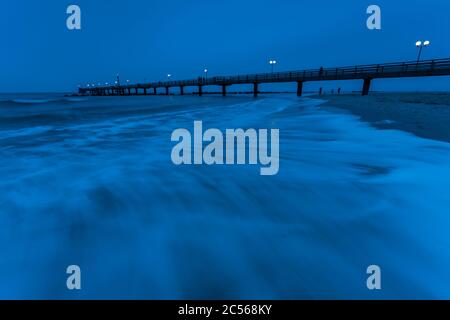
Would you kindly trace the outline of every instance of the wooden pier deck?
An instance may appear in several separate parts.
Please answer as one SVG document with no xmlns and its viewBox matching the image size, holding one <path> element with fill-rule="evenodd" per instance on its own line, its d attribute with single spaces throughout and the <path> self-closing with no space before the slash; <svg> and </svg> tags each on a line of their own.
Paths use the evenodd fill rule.
<svg viewBox="0 0 450 320">
<path fill-rule="evenodd" d="M 325 68 L 306 70 L 253 74 L 230 76 L 220 76 L 207 78 L 201 77 L 196 79 L 186 80 L 165 81 L 137 84 L 133 84 L 105 86 L 88 86 L 79 88 L 79 93 L 99 96 L 118 95 L 154 95 L 158 94 L 158 88 L 164 88 L 163 94 L 170 95 L 170 88 L 177 87 L 180 89 L 180 95 L 184 94 L 184 88 L 193 86 L 198 88 L 197 94 L 201 96 L 203 93 L 203 87 L 208 86 L 220 86 L 224 97 L 227 93 L 227 88 L 232 85 L 243 84 L 253 84 L 253 95 L 257 98 L 259 91 L 259 85 L 266 83 L 282 83 L 293 82 L 297 83 L 297 95 L 301 96 L 303 92 L 303 86 L 304 82 L 317 81 L 354 80 L 363 80 L 362 95 L 367 95 L 370 90 L 372 79 L 415 77 L 438 76 L 450 76 L 450 58 L 446 59 L 439 59 L 409 62 L 404 62 L 350 66 L 348 67 Z"/>
</svg>

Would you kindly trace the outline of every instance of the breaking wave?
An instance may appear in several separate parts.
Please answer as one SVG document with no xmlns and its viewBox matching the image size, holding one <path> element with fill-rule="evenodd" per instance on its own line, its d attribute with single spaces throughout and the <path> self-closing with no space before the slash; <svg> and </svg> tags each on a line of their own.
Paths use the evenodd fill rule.
<svg viewBox="0 0 450 320">
<path fill-rule="evenodd" d="M 65 289 L 65 268 L 71 264 L 80 264 L 84 277 L 82 298 L 186 298 L 190 299 L 347 298 L 450 298 L 450 292 L 450 240 L 448 236 L 450 199 L 447 191 L 450 186 L 450 144 L 420 138 L 395 130 L 377 130 L 361 122 L 355 116 L 322 111 L 318 100 L 290 98 L 199 98 L 187 97 L 123 97 L 72 101 L 69 107 L 58 102 L 38 103 L 30 111 L 0 110 L 0 119 L 6 119 L 0 133 L 0 252 L 0 298 L 74 298 L 73 294 Z M 194 120 L 202 120 L 205 128 L 280 128 L 280 173 L 272 177 L 259 176 L 259 168 L 252 166 L 174 166 L 170 159 L 171 148 L 170 133 L 177 128 L 192 128 Z M 372 264 L 380 265 L 389 281 L 383 284 L 383 290 L 375 294 L 366 288 L 366 267 Z"/>
</svg>

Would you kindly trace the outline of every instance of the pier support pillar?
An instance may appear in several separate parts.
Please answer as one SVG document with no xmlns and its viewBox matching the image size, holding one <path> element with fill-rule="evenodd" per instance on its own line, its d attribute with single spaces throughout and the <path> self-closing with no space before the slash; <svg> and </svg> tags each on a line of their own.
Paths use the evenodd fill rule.
<svg viewBox="0 0 450 320">
<path fill-rule="evenodd" d="M 202 86 L 203 85 L 199 85 L 198 88 L 198 92 L 199 96 L 202 96 L 203 95 Z"/>
<path fill-rule="evenodd" d="M 258 83 L 254 83 L 253 86 L 253 96 L 256 98 L 258 95 Z"/>
<path fill-rule="evenodd" d="M 169 95 L 169 87 L 165 87 L 165 94 L 168 95 Z"/>
<path fill-rule="evenodd" d="M 180 95 L 184 95 L 184 87 L 182 86 L 180 86 Z"/>
<path fill-rule="evenodd" d="M 364 96 L 368 95 L 369 91 L 370 91 L 371 81 L 373 79 L 369 78 L 365 78 L 367 79 L 364 79 L 364 82 L 362 91 L 362 95 Z"/>
<path fill-rule="evenodd" d="M 297 95 L 298 97 L 302 96 L 303 88 L 303 81 L 298 81 L 297 84 Z"/>
<path fill-rule="evenodd" d="M 319 96 L 321 96 L 323 92 L 323 88 L 321 87 L 319 90 Z"/>
<path fill-rule="evenodd" d="M 127 94 L 130 95 L 131 95 L 131 91 L 130 88 L 127 88 Z"/>
<path fill-rule="evenodd" d="M 147 88 L 144 88 L 144 95 L 147 95 Z"/>
<path fill-rule="evenodd" d="M 138 95 L 138 88 L 136 86 L 135 90 L 135 94 Z"/>
<path fill-rule="evenodd" d="M 155 86 L 153 89 L 154 95 L 157 95 L 157 89 Z"/>
<path fill-rule="evenodd" d="M 222 85 L 222 96 L 224 96 L 225 97 L 227 93 L 227 86 L 226 85 Z"/>
</svg>

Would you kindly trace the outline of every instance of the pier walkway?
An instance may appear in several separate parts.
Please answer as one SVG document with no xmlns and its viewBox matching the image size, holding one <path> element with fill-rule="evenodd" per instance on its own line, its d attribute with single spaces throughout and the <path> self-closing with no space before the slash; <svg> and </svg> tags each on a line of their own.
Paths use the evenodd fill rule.
<svg viewBox="0 0 450 320">
<path fill-rule="evenodd" d="M 301 97 L 303 90 L 303 83 L 313 81 L 358 80 L 363 80 L 362 91 L 362 95 L 367 95 L 370 90 L 372 79 L 412 77 L 439 76 L 450 76 L 450 59 L 444 59 L 426 60 L 422 61 L 378 64 L 349 66 L 349 67 L 324 68 L 307 70 L 278 72 L 229 76 L 220 76 L 207 78 L 201 77 L 196 79 L 120 85 L 80 87 L 79 93 L 99 96 L 120 95 L 154 95 L 158 94 L 158 89 L 162 88 L 164 90 L 162 94 L 170 95 L 170 88 L 178 87 L 181 95 L 185 93 L 185 87 L 197 87 L 198 91 L 195 93 L 201 96 L 204 93 L 203 88 L 206 86 L 219 86 L 224 97 L 227 93 L 227 88 L 232 85 L 243 84 L 249 84 L 253 85 L 253 95 L 257 97 L 260 85 L 266 83 L 282 83 L 293 82 L 297 83 L 297 95 Z"/>
</svg>

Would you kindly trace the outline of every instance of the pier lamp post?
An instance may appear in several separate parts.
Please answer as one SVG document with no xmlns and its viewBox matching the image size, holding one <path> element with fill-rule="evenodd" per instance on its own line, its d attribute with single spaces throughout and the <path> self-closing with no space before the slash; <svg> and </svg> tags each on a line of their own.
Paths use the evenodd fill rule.
<svg viewBox="0 0 450 320">
<path fill-rule="evenodd" d="M 421 61 L 420 60 L 423 48 L 424 47 L 428 47 L 430 45 L 430 41 L 426 40 L 428 41 L 421 42 L 423 41 L 417 41 L 416 43 L 416 47 L 420 48 L 419 49 L 418 57 L 417 62 Z"/>
<path fill-rule="evenodd" d="M 171 74 L 167 74 L 168 81 L 169 80 L 170 80 L 172 75 Z"/>
<path fill-rule="evenodd" d="M 205 68 L 204 70 L 205 76 L 206 81 L 208 78 L 208 69 Z"/>
<path fill-rule="evenodd" d="M 269 63 L 271 66 L 271 71 L 273 74 L 274 70 L 274 66 L 278 63 L 277 62 L 276 60 L 270 60 Z"/>
</svg>

